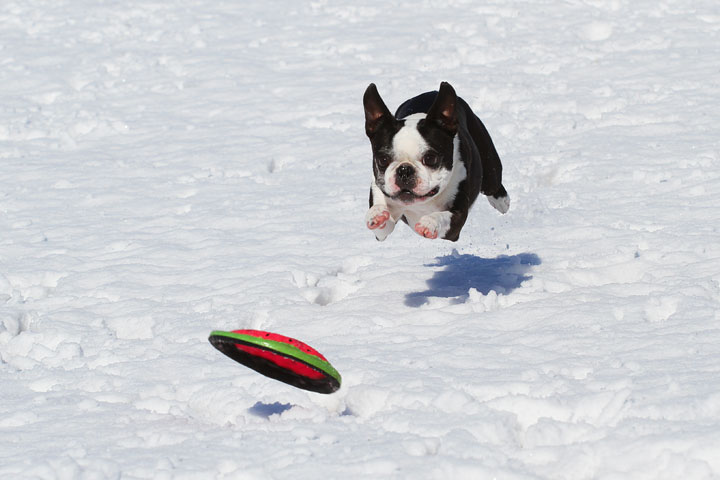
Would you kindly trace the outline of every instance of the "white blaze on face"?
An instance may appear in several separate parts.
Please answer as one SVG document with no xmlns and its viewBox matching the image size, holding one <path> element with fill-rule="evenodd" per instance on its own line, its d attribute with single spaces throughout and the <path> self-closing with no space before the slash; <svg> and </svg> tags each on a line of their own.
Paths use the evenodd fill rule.
<svg viewBox="0 0 720 480">
<path fill-rule="evenodd" d="M 401 189 L 396 185 L 395 174 L 398 167 L 404 164 L 410 164 L 415 169 L 417 182 L 412 191 L 419 196 L 425 195 L 439 185 L 441 190 L 447 182 L 451 172 L 442 167 L 436 170 L 427 168 L 422 162 L 423 155 L 430 147 L 417 129 L 418 122 L 426 117 L 426 113 L 418 113 L 406 117 L 404 125 L 393 138 L 392 151 L 393 161 L 385 172 L 385 184 L 387 192 L 391 195 L 396 195 Z"/>
<path fill-rule="evenodd" d="M 406 118 L 404 126 L 398 132 L 393 139 L 393 152 L 398 160 L 405 161 L 410 161 L 418 159 L 428 149 L 428 145 L 417 129 L 417 123 L 427 115 L 421 113 L 412 115 Z"/>
</svg>

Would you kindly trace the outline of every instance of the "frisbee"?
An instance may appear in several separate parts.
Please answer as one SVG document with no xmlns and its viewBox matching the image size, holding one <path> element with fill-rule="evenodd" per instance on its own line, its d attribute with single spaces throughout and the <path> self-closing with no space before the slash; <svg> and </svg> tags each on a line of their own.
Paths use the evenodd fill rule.
<svg viewBox="0 0 720 480">
<path fill-rule="evenodd" d="M 208 340 L 215 348 L 234 360 L 266 376 L 298 388 L 325 394 L 333 393 L 339 389 L 341 384 L 341 376 L 322 354 L 308 345 L 295 339 L 274 333 L 256 330 L 236 330 L 232 331 L 212 331 Z"/>
</svg>

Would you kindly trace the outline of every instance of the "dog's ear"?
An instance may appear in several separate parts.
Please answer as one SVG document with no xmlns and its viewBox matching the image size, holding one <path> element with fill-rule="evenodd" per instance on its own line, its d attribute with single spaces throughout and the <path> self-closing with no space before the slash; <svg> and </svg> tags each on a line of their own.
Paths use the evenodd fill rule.
<svg viewBox="0 0 720 480">
<path fill-rule="evenodd" d="M 427 119 L 436 122 L 449 133 L 454 134 L 457 130 L 457 117 L 456 113 L 457 97 L 456 93 L 452 86 L 446 82 L 442 82 L 437 96 L 429 110 L 427 115 Z"/>
<path fill-rule="evenodd" d="M 372 137 L 381 124 L 391 119 L 392 115 L 383 101 L 378 92 L 375 84 L 371 83 L 367 88 L 364 94 L 363 100 L 365 115 L 365 125 L 367 137 Z"/>
</svg>

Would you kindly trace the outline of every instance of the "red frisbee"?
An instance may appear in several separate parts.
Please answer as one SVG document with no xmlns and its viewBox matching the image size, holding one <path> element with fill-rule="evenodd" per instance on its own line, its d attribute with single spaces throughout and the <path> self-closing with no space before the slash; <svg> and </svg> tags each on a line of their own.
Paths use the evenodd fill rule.
<svg viewBox="0 0 720 480">
<path fill-rule="evenodd" d="M 256 330 L 236 330 L 231 332 L 219 331 L 212 331 L 209 340 L 213 346 L 232 359 L 264 375 L 302 389 L 327 394 L 337 391 L 341 384 L 341 376 L 322 354 L 306 344 L 295 339 L 274 333 Z"/>
</svg>

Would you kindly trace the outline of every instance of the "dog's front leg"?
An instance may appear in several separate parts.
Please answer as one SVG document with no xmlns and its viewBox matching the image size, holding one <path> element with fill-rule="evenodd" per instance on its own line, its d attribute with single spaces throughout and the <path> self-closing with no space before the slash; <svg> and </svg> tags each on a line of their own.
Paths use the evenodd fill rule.
<svg viewBox="0 0 720 480">
<path fill-rule="evenodd" d="M 393 231 L 396 223 L 392 218 L 389 209 L 381 192 L 377 192 L 377 188 L 373 183 L 370 193 L 370 208 L 366 215 L 366 226 L 373 231 L 377 240 L 382 241 L 386 239 L 389 234 Z"/>
<path fill-rule="evenodd" d="M 432 239 L 440 238 L 452 241 L 457 241 L 460 232 L 467 218 L 467 213 L 448 211 L 435 212 L 422 216 L 414 227 L 414 231 L 425 238 Z"/>
</svg>

